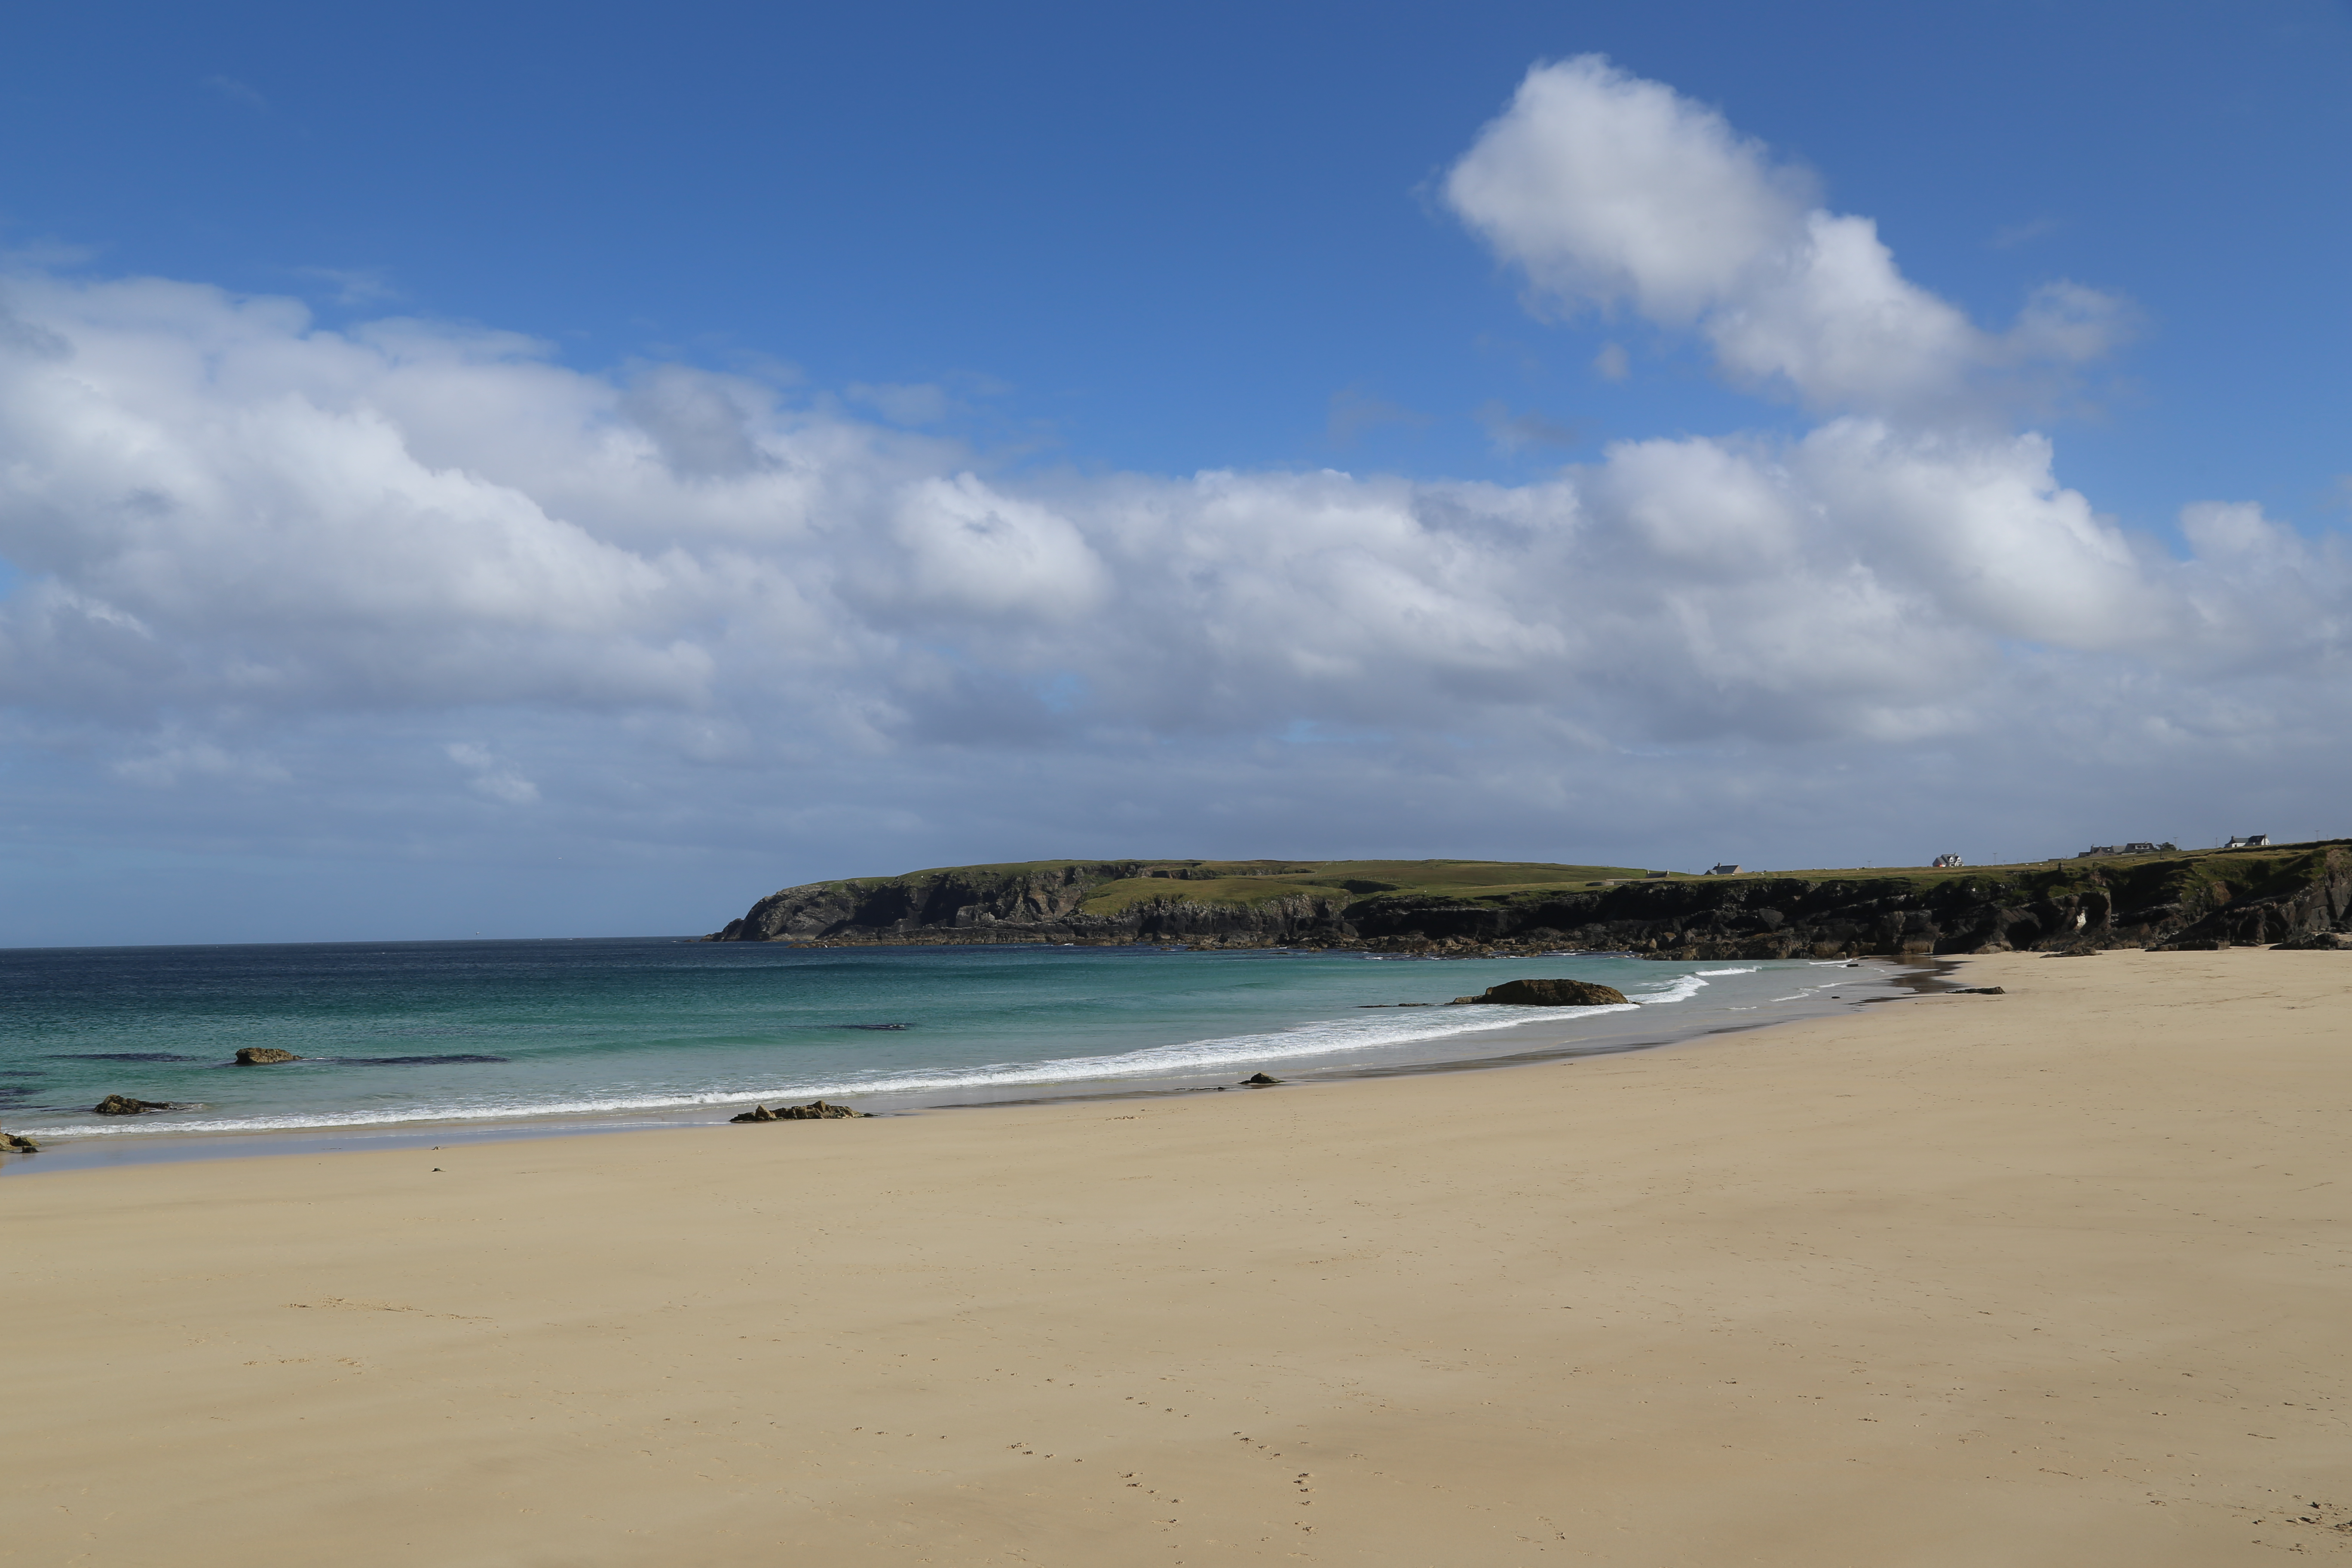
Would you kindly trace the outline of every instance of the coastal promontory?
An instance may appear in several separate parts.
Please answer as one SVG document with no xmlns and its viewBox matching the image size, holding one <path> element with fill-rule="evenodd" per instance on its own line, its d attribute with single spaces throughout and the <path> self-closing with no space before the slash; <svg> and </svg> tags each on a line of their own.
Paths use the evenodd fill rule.
<svg viewBox="0 0 2352 1568">
<path fill-rule="evenodd" d="M 1836 957 L 2295 943 L 2316 948 L 2352 921 L 2352 839 L 2255 848 L 2101 855 L 1987 868 L 1834 869 L 1772 873 L 1679 874 L 1630 868 L 1489 861 L 1060 860 L 970 866 L 809 883 L 773 892 L 706 940 L 823 944 L 1147 943 L 1209 948 L 1286 946 L 1454 954 L 1605 950 L 1677 959 Z"/>
</svg>

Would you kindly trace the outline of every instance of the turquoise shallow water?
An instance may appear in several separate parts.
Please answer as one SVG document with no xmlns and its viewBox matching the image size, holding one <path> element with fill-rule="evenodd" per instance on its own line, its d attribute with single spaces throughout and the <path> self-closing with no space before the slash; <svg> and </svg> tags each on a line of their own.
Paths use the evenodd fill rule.
<svg viewBox="0 0 2352 1568">
<path fill-rule="evenodd" d="M 1013 946 L 820 949 L 630 940 L 0 951 L 0 1125 L 57 1144 L 193 1133 L 226 1134 L 700 1114 L 708 1121 L 756 1100 L 846 1100 L 877 1110 L 1064 1093 L 1226 1084 L 1260 1068 L 1288 1078 L 1493 1057 L 1552 1045 L 1669 1037 L 1819 1010 L 1836 985 L 1858 994 L 1867 977 L 1811 963 L 1663 964 L 1603 955 L 1439 963 L 1347 954 Z M 1366 1003 L 1442 1002 L 1507 979 L 1543 973 L 1613 984 L 1643 1005 L 1637 1009 L 1371 1008 Z M 174 1103 L 174 1110 L 132 1118 L 94 1118 L 89 1109 L 109 1092 Z M 241 1046 L 280 1047 L 308 1059 L 268 1068 L 227 1065 Z"/>
</svg>

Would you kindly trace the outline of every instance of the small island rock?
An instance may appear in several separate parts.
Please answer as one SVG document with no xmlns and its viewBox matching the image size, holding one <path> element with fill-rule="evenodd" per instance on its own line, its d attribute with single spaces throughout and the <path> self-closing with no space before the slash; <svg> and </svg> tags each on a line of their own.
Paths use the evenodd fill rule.
<svg viewBox="0 0 2352 1568">
<path fill-rule="evenodd" d="M 294 1053 L 275 1047 L 241 1047 L 236 1053 L 236 1066 L 268 1065 L 298 1061 L 305 1059 Z"/>
<path fill-rule="evenodd" d="M 118 1094 L 110 1094 L 93 1108 L 93 1114 L 111 1116 L 133 1115 L 147 1112 L 166 1110 L 173 1108 L 167 1102 L 152 1102 Z"/>
<path fill-rule="evenodd" d="M 1629 998 L 1613 987 L 1566 979 L 1514 980 L 1489 988 L 1482 994 L 1454 998 L 1453 1005 L 1489 1004 L 1530 1006 L 1588 1006 L 1629 1005 Z"/>
</svg>

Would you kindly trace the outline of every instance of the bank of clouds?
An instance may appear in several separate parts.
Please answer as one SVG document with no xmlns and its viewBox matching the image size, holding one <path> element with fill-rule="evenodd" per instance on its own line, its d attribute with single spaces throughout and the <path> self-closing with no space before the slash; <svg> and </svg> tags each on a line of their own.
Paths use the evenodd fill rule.
<svg viewBox="0 0 2352 1568">
<path fill-rule="evenodd" d="M 1589 796 L 1658 748 L 1771 748 L 1779 770 L 1980 742 L 2030 758 L 2038 735 L 2095 733 L 2116 761 L 2162 766 L 2184 746 L 2254 744 L 2333 698 L 2347 578 L 2340 551 L 2226 501 L 2185 510 L 2186 555 L 2121 529 L 2057 479 L 2051 439 L 2029 426 L 2122 338 L 2128 308 L 2080 284 L 2053 279 L 2010 325 L 1990 330 L 1903 276 L 1870 221 L 1822 206 L 1812 179 L 1669 89 L 1589 58 L 1538 68 L 1444 181 L 1443 198 L 1549 312 L 1618 311 L 1704 341 L 1729 382 L 1813 409 L 1819 423 L 1796 438 L 1734 435 L 1631 440 L 1540 482 L 1513 486 L 1319 471 L 1089 476 L 994 468 L 985 454 L 860 419 L 830 398 L 788 405 L 762 383 L 673 364 L 585 374 L 516 336 L 415 320 L 322 331 L 298 304 L 173 280 L 17 273 L 0 295 L 0 552 L 22 575 L 0 608 L 0 679 L 24 743 L 71 743 L 142 788 L 206 775 L 299 787 L 298 737 L 359 713 L 435 741 L 451 786 L 520 811 L 618 720 L 694 762 L 794 752 L 933 769 L 941 800 L 971 784 L 950 755 L 1010 746 L 1149 802 L 1162 786 L 1164 742 L 1247 748 L 1278 786 L 1281 742 L 1346 737 L 1395 785 L 1447 747 L 1482 750 L 1489 773 L 1584 779 Z M 485 744 L 479 714 L 530 714 L 530 757 Z M 1698 794 L 1732 803 L 1748 772 L 1698 759 Z"/>
</svg>

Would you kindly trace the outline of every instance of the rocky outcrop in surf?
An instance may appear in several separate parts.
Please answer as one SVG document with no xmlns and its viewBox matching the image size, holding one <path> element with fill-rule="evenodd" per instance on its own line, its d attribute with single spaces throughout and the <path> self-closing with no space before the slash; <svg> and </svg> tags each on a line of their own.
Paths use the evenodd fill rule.
<svg viewBox="0 0 2352 1568">
<path fill-rule="evenodd" d="M 751 1110 L 730 1117 L 730 1123 L 863 1118 L 870 1114 L 839 1105 L 830 1104 L 820 1099 L 804 1106 L 781 1106 L 772 1111 L 761 1105 L 755 1106 Z"/>
<path fill-rule="evenodd" d="M 175 1108 L 170 1102 L 152 1102 L 119 1094 L 109 1094 L 92 1109 L 92 1113 L 103 1116 L 125 1116 L 168 1110 Z"/>
<path fill-rule="evenodd" d="M 236 1052 L 235 1066 L 272 1065 L 299 1061 L 305 1059 L 294 1053 L 275 1047 L 241 1047 Z"/>
<path fill-rule="evenodd" d="M 1565 979 L 1524 979 L 1494 985 L 1481 994 L 1455 997 L 1451 1005 L 1499 1005 L 1530 1006 L 1591 1006 L 1629 1005 L 1629 999 L 1614 987 Z"/>
</svg>

